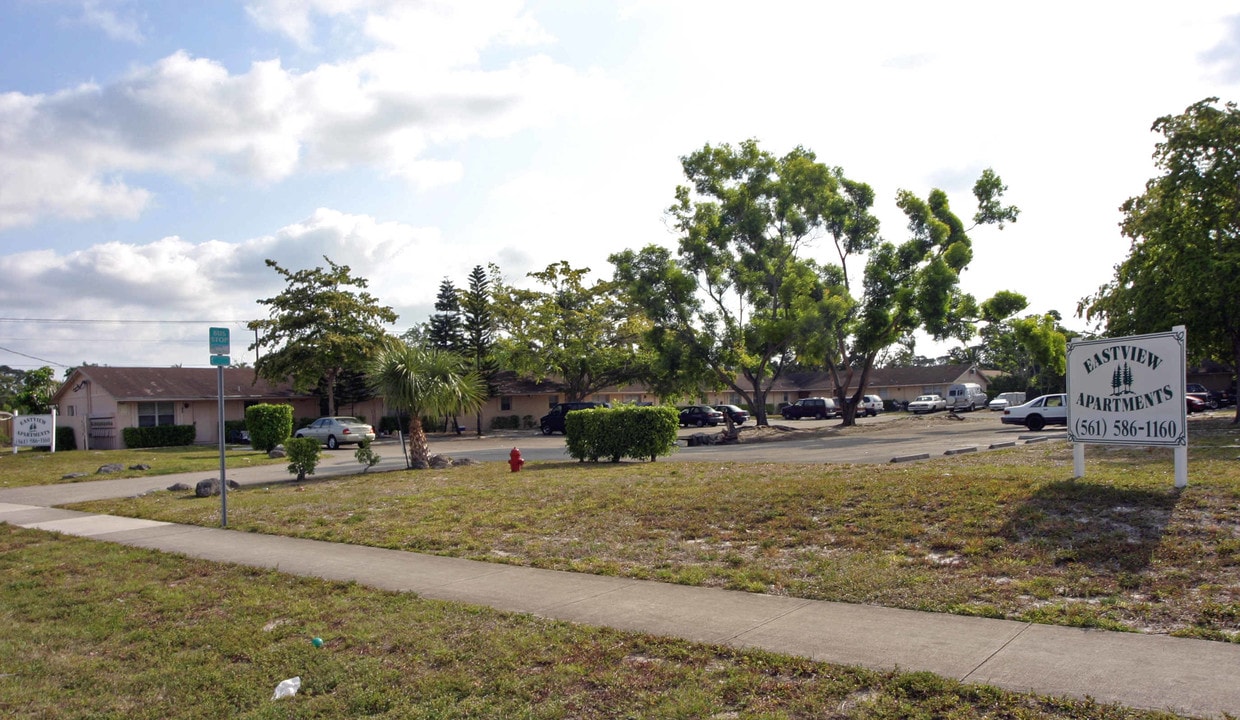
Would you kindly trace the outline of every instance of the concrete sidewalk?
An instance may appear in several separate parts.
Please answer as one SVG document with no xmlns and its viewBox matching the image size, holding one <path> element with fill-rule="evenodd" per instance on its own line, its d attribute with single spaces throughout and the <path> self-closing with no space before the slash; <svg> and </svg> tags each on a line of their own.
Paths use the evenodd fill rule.
<svg viewBox="0 0 1240 720">
<path fill-rule="evenodd" d="M 49 506 L 72 501 L 65 496 L 128 496 L 210 474 L 187 475 L 0 490 L 0 522 L 223 562 L 274 569 L 292 574 L 350 581 L 388 590 L 415 592 L 426 598 L 463 602 L 569 621 L 802 656 L 822 661 L 883 669 L 924 670 L 967 682 L 986 683 L 1011 690 L 1082 697 L 1139 708 L 1164 710 L 1195 717 L 1216 717 L 1240 711 L 1240 645 L 1148 635 L 1089 630 L 745 593 L 545 570 L 371 548 L 68 511 Z M 288 478 L 283 465 L 229 472 L 241 485 L 256 485 Z M 328 473 L 357 472 L 357 465 L 341 463 Z"/>
</svg>

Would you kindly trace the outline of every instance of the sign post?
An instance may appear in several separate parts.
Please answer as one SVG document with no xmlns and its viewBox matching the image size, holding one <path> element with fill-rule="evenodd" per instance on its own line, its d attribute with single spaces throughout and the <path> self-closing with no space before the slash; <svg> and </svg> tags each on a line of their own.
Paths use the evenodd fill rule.
<svg viewBox="0 0 1240 720">
<path fill-rule="evenodd" d="M 1186 349 L 1186 329 L 1177 325 L 1172 332 L 1069 343 L 1068 351 L 1068 435 L 1073 444 L 1075 477 L 1084 477 L 1084 443 L 1174 447 L 1175 483 L 1177 488 L 1187 487 L 1187 431 L 1185 395 Z"/>
<path fill-rule="evenodd" d="M 210 364 L 217 367 L 218 415 L 219 479 L 221 502 L 221 526 L 227 528 L 227 492 L 225 436 L 225 411 L 223 369 L 230 364 L 230 332 L 228 328 L 214 328 L 209 329 Z"/>
</svg>

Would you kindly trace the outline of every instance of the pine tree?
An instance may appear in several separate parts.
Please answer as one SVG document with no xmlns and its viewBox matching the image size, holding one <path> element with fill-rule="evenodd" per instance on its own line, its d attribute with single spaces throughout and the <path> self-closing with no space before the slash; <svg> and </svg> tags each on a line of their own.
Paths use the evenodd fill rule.
<svg viewBox="0 0 1240 720">
<path fill-rule="evenodd" d="M 496 369 L 492 354 L 495 337 L 495 319 L 492 307 L 492 291 L 490 279 L 481 265 L 476 265 L 469 275 L 468 288 L 462 296 L 463 340 L 462 353 L 486 384 L 488 397 L 493 397 L 496 392 L 494 381 Z M 482 417 L 480 411 L 477 415 L 477 434 L 482 435 Z M 493 264 L 491 268 L 492 274 L 498 274 L 498 269 Z"/>
<path fill-rule="evenodd" d="M 431 347 L 450 352 L 458 352 L 462 349 L 464 339 L 461 322 L 461 311 L 460 300 L 456 289 L 451 280 L 445 277 L 441 283 L 434 307 L 436 311 L 430 318 L 427 338 Z"/>
</svg>

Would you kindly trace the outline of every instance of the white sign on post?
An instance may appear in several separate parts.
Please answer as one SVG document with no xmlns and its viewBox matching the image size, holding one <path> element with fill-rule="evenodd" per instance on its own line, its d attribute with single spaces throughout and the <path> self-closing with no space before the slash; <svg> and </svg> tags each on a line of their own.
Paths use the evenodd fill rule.
<svg viewBox="0 0 1240 720">
<path fill-rule="evenodd" d="M 1068 436 L 1081 453 L 1082 443 L 1157 446 L 1187 448 L 1185 381 L 1186 330 L 1177 326 L 1172 332 L 1069 343 L 1067 356 Z M 1177 451 L 1177 486 L 1182 487 L 1180 457 Z M 1078 455 L 1077 477 L 1084 475 L 1083 455 Z M 1186 485 L 1187 469 L 1183 467 L 1183 480 Z"/>
<path fill-rule="evenodd" d="M 15 453 L 17 447 L 48 447 L 55 452 L 55 414 L 22 416 L 16 413 L 13 417 L 13 445 Z"/>
</svg>

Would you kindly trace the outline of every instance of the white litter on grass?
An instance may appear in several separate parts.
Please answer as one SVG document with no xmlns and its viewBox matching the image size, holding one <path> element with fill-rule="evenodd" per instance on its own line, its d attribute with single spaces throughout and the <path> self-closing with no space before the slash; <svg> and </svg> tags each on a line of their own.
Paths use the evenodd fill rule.
<svg viewBox="0 0 1240 720">
<path fill-rule="evenodd" d="M 294 677 L 282 681 L 278 684 L 273 695 L 272 700 L 277 700 L 286 697 L 291 697 L 295 695 L 300 687 L 301 681 L 300 677 Z"/>
</svg>

